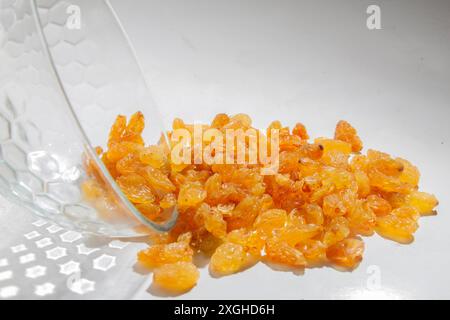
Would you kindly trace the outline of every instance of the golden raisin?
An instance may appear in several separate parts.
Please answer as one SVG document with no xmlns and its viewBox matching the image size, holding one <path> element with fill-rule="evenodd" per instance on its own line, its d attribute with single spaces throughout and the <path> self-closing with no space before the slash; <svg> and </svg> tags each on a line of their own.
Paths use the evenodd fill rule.
<svg viewBox="0 0 450 320">
<path fill-rule="evenodd" d="M 413 191 L 413 192 L 407 195 L 405 201 L 406 204 L 415 208 L 419 211 L 420 214 L 425 215 L 429 215 L 433 213 L 434 208 L 438 205 L 438 201 L 436 197 L 434 195 L 423 192 L 415 191 Z"/>
<path fill-rule="evenodd" d="M 357 134 L 356 130 L 347 122 L 342 120 L 343 121 L 339 121 L 336 127 L 335 132 L 335 139 L 343 141 L 351 144 L 352 150 L 353 152 L 357 152 L 361 151 L 363 147 L 362 142 L 358 135 Z"/>
<path fill-rule="evenodd" d="M 400 243 L 408 243 L 412 242 L 414 238 L 413 235 L 418 227 L 417 221 L 419 217 L 419 213 L 416 208 L 410 207 L 401 207 L 394 210 L 389 214 L 385 216 L 377 217 L 377 223 L 376 230 L 378 234 L 389 239 L 396 241 Z"/>
<path fill-rule="evenodd" d="M 155 269 L 153 275 L 153 282 L 160 287 L 168 291 L 175 293 L 182 293 L 187 291 L 191 289 L 196 285 L 199 278 L 199 272 L 194 264 L 190 262 L 179 261 L 174 263 L 169 264 L 165 264 Z"/>
<path fill-rule="evenodd" d="M 260 214 L 257 218 L 254 224 L 255 229 L 258 230 L 267 235 L 270 235 L 274 229 L 280 228 L 284 227 L 287 221 L 287 215 L 285 210 L 275 209 L 271 209 Z"/>
<path fill-rule="evenodd" d="M 342 267 L 352 269 L 356 267 L 361 261 L 364 250 L 364 244 L 361 240 L 357 239 L 348 238 L 341 241 L 333 245 L 328 248 L 326 254 L 328 259 L 335 264 Z"/>
<path fill-rule="evenodd" d="M 277 238 L 271 238 L 266 241 L 266 245 L 265 250 L 267 260 L 273 262 L 293 267 L 305 267 L 307 262 L 301 251 L 291 246 L 287 243 Z"/>
<path fill-rule="evenodd" d="M 151 268 L 160 266 L 165 264 L 178 262 L 179 261 L 191 262 L 193 258 L 193 251 L 190 247 L 188 242 L 181 241 L 171 243 L 167 244 L 155 244 L 150 246 L 146 249 L 139 252 L 138 255 L 138 260 L 146 266 Z"/>
<path fill-rule="evenodd" d="M 234 243 L 228 242 L 219 246 L 215 251 L 211 258 L 210 264 L 210 268 L 211 272 L 217 275 L 226 275 L 234 273 L 241 270 L 246 266 L 247 262 L 247 253 L 242 245 Z"/>
<path fill-rule="evenodd" d="M 136 203 L 141 203 L 152 202 L 156 199 L 150 188 L 146 184 L 145 179 L 139 175 L 135 174 L 130 174 L 128 175 L 123 175 L 116 179 L 119 186 L 131 202 Z"/>
</svg>

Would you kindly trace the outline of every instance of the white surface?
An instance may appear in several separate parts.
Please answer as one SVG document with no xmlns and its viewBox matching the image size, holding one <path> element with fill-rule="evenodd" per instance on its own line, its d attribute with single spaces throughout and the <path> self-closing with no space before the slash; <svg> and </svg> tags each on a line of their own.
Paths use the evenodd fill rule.
<svg viewBox="0 0 450 320">
<path fill-rule="evenodd" d="M 307 126 L 311 135 L 332 135 L 337 120 L 346 119 L 358 129 L 366 147 L 382 150 L 410 160 L 419 167 L 422 173 L 421 185 L 425 191 L 434 192 L 439 199 L 438 216 L 421 219 L 415 242 L 410 245 L 399 245 L 376 236 L 365 239 L 366 249 L 363 262 L 354 272 L 338 272 L 331 268 L 307 269 L 303 275 L 274 271 L 262 263 L 242 273 L 218 279 L 210 277 L 207 268 L 203 268 L 198 286 L 180 298 L 199 299 L 224 299 L 383 298 L 450 298 L 450 267 L 449 198 L 450 128 L 447 123 L 450 115 L 450 1 L 375 1 L 381 6 L 382 30 L 369 31 L 366 27 L 366 7 L 374 1 L 242 1 L 196 0 L 186 1 L 112 0 L 113 4 L 135 46 L 155 99 L 168 121 L 176 116 L 189 120 L 209 120 L 218 112 L 245 112 L 253 117 L 257 126 L 263 127 L 276 118 L 289 126 L 300 120 Z M 129 259 L 126 268 L 121 269 L 123 284 L 128 276 L 141 284 L 134 298 L 162 298 L 151 293 L 149 276 L 136 273 Z M 370 285 L 375 278 L 370 273 L 378 269 L 381 287 L 376 290 Z M 15 245 L 14 231 L 10 230 L 7 245 Z M 131 257 L 135 251 L 127 251 Z M 118 291 L 117 298 L 124 296 Z"/>
</svg>

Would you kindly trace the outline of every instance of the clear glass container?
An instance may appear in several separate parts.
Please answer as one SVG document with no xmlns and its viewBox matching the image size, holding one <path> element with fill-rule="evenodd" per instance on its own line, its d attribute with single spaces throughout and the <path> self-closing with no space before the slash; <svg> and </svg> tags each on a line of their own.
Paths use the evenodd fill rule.
<svg viewBox="0 0 450 320">
<path fill-rule="evenodd" d="M 150 95 L 136 58 L 122 27 L 108 1 L 100 0 L 21 0 L 0 0 L 0 192 L 8 198 L 25 206 L 35 213 L 65 227 L 110 236 L 126 237 L 147 234 L 150 229 L 161 231 L 169 230 L 175 223 L 178 214 L 174 211 L 170 219 L 161 224 L 148 220 L 128 201 L 95 153 L 94 146 L 105 146 L 109 129 L 118 113 L 128 116 L 139 110 L 143 112 L 147 126 L 143 135 L 145 140 L 155 144 L 160 138 L 164 131 L 160 115 Z M 84 199 L 80 186 L 89 177 L 83 164 L 86 157 L 91 158 L 113 199 L 112 203 L 101 204 L 105 210 L 99 210 L 99 204 L 94 204 Z"/>
</svg>

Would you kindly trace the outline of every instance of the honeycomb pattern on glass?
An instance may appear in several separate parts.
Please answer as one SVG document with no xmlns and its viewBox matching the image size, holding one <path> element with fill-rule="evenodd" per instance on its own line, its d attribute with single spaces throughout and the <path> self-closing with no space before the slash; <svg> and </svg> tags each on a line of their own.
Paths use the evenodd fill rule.
<svg viewBox="0 0 450 320">
<path fill-rule="evenodd" d="M 76 228 L 103 234 L 121 234 L 120 226 L 114 231 L 115 226 L 99 220 L 95 210 L 82 199 L 79 186 L 85 175 L 81 165 L 84 146 L 74 138 L 77 132 L 63 121 L 59 123 L 55 120 L 63 117 L 61 109 L 64 102 L 45 55 L 33 15 L 32 0 L 0 0 L 0 60 L 7 65 L 7 70 L 0 75 L 0 191 L 9 198 L 24 205 L 45 218 L 66 227 Z M 95 62 L 95 57 L 92 53 L 93 44 L 86 40 L 85 29 L 69 30 L 65 27 L 69 2 L 63 1 L 37 0 L 37 8 L 41 24 L 57 65 L 66 68 L 60 70 L 64 81 L 73 88 L 75 94 L 80 94 L 84 98 L 76 100 L 79 108 L 88 107 L 97 96 L 108 79 L 107 68 L 98 64 L 90 65 Z"/>
<path fill-rule="evenodd" d="M 0 70 L 0 191 L 6 196 L 23 204 L 56 223 L 97 233 L 118 236 L 133 236 L 145 230 L 135 228 L 142 224 L 136 219 L 129 219 L 130 207 L 123 196 L 117 195 L 122 214 L 115 222 L 101 220 L 93 207 L 81 199 L 78 188 L 86 175 L 82 165 L 87 143 L 92 146 L 103 145 L 107 139 L 108 129 L 118 113 L 129 115 L 140 109 L 151 122 L 144 132 L 144 141 L 156 142 L 164 130 L 161 118 L 144 82 L 142 75 L 119 25 L 104 0 L 0 0 L 0 61 L 7 67 Z M 81 27 L 69 27 L 70 5 L 81 7 Z M 82 139 L 78 124 L 82 127 L 85 134 Z M 173 225 L 176 215 L 166 226 Z M 47 48 L 50 52 L 51 62 L 47 56 Z"/>
</svg>

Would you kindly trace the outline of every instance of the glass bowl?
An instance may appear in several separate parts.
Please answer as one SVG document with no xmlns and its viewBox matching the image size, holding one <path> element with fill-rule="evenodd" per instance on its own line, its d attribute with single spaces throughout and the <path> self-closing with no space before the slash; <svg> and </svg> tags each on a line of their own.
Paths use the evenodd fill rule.
<svg viewBox="0 0 450 320">
<path fill-rule="evenodd" d="M 177 216 L 176 209 L 165 223 L 157 223 L 147 219 L 124 196 L 96 154 L 94 147 L 104 145 L 107 140 L 109 128 L 118 114 L 129 116 L 139 110 L 145 115 L 147 127 L 143 134 L 144 140 L 153 143 L 160 139 L 165 131 L 158 111 L 150 95 L 133 50 L 109 2 L 102 0 L 0 0 L 0 151 L 0 194 L 28 208 L 33 212 L 62 226 L 96 234 L 118 237 L 128 237 L 148 234 L 150 230 L 167 231 L 175 224 Z M 112 203 L 103 203 L 100 211 L 98 203 L 94 204 L 84 199 L 81 190 L 81 183 L 89 177 L 83 164 L 86 157 L 91 159 L 106 187 L 112 195 Z"/>
</svg>

